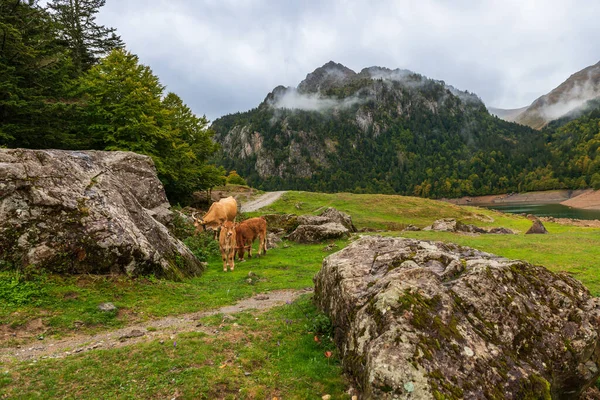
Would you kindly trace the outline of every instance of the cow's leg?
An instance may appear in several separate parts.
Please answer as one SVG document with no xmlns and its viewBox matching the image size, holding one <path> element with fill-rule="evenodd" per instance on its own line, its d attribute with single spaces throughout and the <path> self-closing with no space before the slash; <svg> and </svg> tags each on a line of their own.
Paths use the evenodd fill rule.
<svg viewBox="0 0 600 400">
<path fill-rule="evenodd" d="M 259 235 L 259 255 L 265 255 L 266 253 L 266 242 L 265 235 Z"/>
<path fill-rule="evenodd" d="M 223 249 L 221 249 L 221 253 L 223 262 L 223 271 L 226 272 L 227 270 L 227 255 Z"/>
<path fill-rule="evenodd" d="M 253 240 L 249 240 L 248 243 L 248 254 L 249 258 L 252 258 L 252 248 Z"/>
<path fill-rule="evenodd" d="M 232 272 L 234 269 L 234 259 L 235 253 L 233 249 L 230 251 L 229 256 L 230 268 Z"/>
</svg>

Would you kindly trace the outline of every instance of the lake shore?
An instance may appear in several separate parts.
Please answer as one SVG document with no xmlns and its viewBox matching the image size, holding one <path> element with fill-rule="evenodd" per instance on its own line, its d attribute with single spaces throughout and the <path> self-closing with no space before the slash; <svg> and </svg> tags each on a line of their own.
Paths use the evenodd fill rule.
<svg viewBox="0 0 600 400">
<path fill-rule="evenodd" d="M 470 205 L 474 206 L 512 204 L 561 204 L 575 208 L 593 210 L 600 210 L 600 190 L 595 191 L 591 189 L 583 189 L 581 190 L 557 190 L 519 193 L 479 196 L 467 196 L 455 199 L 440 199 L 443 201 L 458 205 Z"/>
</svg>

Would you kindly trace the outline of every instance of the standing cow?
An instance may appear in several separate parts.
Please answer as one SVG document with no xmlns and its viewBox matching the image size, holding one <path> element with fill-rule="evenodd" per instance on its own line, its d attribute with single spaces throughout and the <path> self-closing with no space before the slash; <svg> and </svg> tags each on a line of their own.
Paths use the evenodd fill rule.
<svg viewBox="0 0 600 400">
<path fill-rule="evenodd" d="M 259 256 L 266 254 L 266 235 L 267 225 L 266 220 L 262 217 L 260 217 L 247 219 L 236 226 L 236 233 L 238 252 L 238 258 L 240 261 L 244 261 L 244 254 L 247 247 L 249 257 L 252 258 L 252 243 L 258 236 L 259 240 Z"/>
<path fill-rule="evenodd" d="M 231 196 L 230 196 L 212 204 L 203 218 L 196 218 L 193 212 L 192 216 L 194 220 L 195 231 L 197 233 L 208 229 L 210 228 L 215 230 L 215 239 L 217 234 L 216 231 L 225 221 L 234 221 L 237 214 L 237 201 Z"/>
<path fill-rule="evenodd" d="M 219 242 L 223 263 L 223 271 L 227 272 L 229 266 L 231 271 L 235 270 L 234 269 L 234 259 L 236 247 L 236 226 L 232 221 L 227 221 L 222 225 L 219 237 Z"/>
</svg>

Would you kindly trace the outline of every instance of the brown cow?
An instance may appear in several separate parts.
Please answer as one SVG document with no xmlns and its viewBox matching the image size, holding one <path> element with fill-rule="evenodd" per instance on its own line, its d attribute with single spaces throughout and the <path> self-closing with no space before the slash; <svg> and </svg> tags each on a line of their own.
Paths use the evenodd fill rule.
<svg viewBox="0 0 600 400">
<path fill-rule="evenodd" d="M 203 231 L 209 228 L 216 230 L 226 221 L 234 221 L 237 214 L 237 202 L 234 198 L 230 196 L 212 204 L 208 211 L 203 218 L 196 218 L 193 212 L 192 215 L 196 229 L 196 233 Z M 216 239 L 216 232 L 215 237 Z"/>
<path fill-rule="evenodd" d="M 247 219 L 236 226 L 236 231 L 238 254 L 238 259 L 243 262 L 244 258 L 244 254 L 247 247 L 249 257 L 252 258 L 252 243 L 258 236 L 259 240 L 259 256 L 266 254 L 266 233 L 267 225 L 266 220 L 262 217 L 260 217 Z"/>
<path fill-rule="evenodd" d="M 227 271 L 229 266 L 231 271 L 235 270 L 234 269 L 234 259 L 236 247 L 236 226 L 232 221 L 227 221 L 222 225 L 219 237 L 219 242 L 223 263 L 223 271 Z"/>
</svg>

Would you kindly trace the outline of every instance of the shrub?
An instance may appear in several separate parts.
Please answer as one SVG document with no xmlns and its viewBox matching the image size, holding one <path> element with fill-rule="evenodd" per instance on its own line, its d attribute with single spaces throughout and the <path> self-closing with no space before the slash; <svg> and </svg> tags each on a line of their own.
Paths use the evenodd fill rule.
<svg viewBox="0 0 600 400">
<path fill-rule="evenodd" d="M 235 170 L 232 170 L 227 177 L 227 182 L 228 184 L 241 185 L 247 186 L 247 184 L 246 180 L 239 175 Z"/>
<path fill-rule="evenodd" d="M 206 232 L 201 232 L 197 235 L 193 235 L 188 237 L 183 240 L 184 243 L 197 258 L 201 261 L 207 261 L 209 257 L 213 256 L 217 256 L 220 254 L 218 242 L 214 240 L 214 235 L 212 231 L 204 231 Z"/>
</svg>

